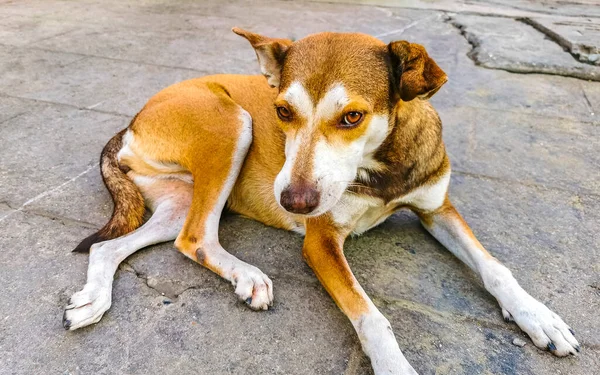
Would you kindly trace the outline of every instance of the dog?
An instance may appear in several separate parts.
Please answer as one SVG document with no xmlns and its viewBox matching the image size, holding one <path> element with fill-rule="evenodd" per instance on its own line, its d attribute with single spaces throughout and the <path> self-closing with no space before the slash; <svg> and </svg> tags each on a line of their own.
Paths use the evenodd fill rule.
<svg viewBox="0 0 600 375">
<path fill-rule="evenodd" d="M 63 317 L 64 329 L 73 330 L 98 322 L 110 306 L 113 277 L 120 262 L 142 247 L 173 240 L 178 251 L 234 284 L 235 294 L 253 310 L 267 310 L 273 303 L 273 283 L 263 272 L 228 253 L 219 243 L 218 232 L 219 220 L 224 207 L 265 224 L 304 234 L 303 256 L 331 297 L 351 322 L 376 374 L 417 374 L 399 348 L 388 320 L 381 314 L 354 277 L 343 254 L 344 241 L 349 235 L 364 233 L 404 207 L 414 211 L 427 231 L 480 276 L 486 289 L 496 298 L 506 321 L 513 321 L 530 337 L 535 345 L 561 357 L 581 350 L 572 330 L 561 318 L 522 289 L 509 270 L 485 250 L 450 201 L 448 194 L 451 168 L 442 138 L 441 119 L 427 100 L 447 82 L 447 76 L 421 45 L 398 40 L 387 44 L 366 34 L 317 33 L 296 41 L 271 38 L 236 28 L 232 31 L 248 40 L 255 50 L 262 76 L 215 75 L 185 81 L 164 89 L 149 100 L 127 127 L 111 139 L 101 153 L 102 178 L 114 201 L 114 211 L 107 225 L 83 241 L 74 251 L 91 251 L 86 286 L 70 298 Z M 146 207 L 153 215 L 144 222 Z"/>
</svg>

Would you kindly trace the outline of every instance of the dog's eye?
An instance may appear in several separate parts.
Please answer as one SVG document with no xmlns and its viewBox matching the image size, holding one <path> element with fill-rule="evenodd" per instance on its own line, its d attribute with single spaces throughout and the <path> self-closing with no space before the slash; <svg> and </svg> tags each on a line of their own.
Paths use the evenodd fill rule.
<svg viewBox="0 0 600 375">
<path fill-rule="evenodd" d="M 276 109 L 278 116 L 280 119 L 285 121 L 290 120 L 292 115 L 290 110 L 287 108 L 283 106 L 278 106 Z"/>
<path fill-rule="evenodd" d="M 359 124 L 363 118 L 363 114 L 362 113 L 353 111 L 354 112 L 349 112 L 345 114 L 341 122 L 341 125 L 345 127 L 350 127 L 355 126 Z"/>
</svg>

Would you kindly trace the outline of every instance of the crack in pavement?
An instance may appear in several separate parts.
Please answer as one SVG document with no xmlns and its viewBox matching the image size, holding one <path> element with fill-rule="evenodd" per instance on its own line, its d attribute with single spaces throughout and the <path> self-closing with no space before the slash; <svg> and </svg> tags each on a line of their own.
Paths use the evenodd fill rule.
<svg viewBox="0 0 600 375">
<path fill-rule="evenodd" d="M 208 289 L 200 285 L 192 285 L 175 290 L 166 284 L 172 283 L 174 284 L 178 282 L 177 280 L 160 281 L 148 276 L 144 273 L 137 270 L 128 261 L 123 261 L 119 268 L 124 271 L 134 274 L 138 278 L 142 280 L 146 286 L 159 294 L 172 300 L 177 300 L 184 292 L 191 290 Z"/>
<path fill-rule="evenodd" d="M 575 45 L 558 33 L 533 19 L 528 17 L 521 18 L 516 18 L 516 20 L 531 26 L 557 44 L 564 48 L 566 52 L 572 55 L 575 60 L 581 63 L 587 64 L 595 66 L 600 65 L 600 59 L 596 62 L 590 61 L 588 55 L 597 54 L 599 53 L 595 47 L 581 44 L 577 44 Z"/>
<path fill-rule="evenodd" d="M 49 189 L 28 200 L 19 207 L 1 217 L 0 218 L 0 222 L 1 222 L 16 213 L 23 211 L 28 205 L 32 204 L 41 199 L 55 192 L 59 191 L 65 187 L 91 171 L 94 168 L 98 166 L 98 163 L 93 163 L 95 164 L 90 165 L 87 169 L 82 172 L 59 185 Z"/>
<path fill-rule="evenodd" d="M 57 220 L 64 224 L 69 224 L 83 227 L 89 229 L 98 230 L 101 226 L 96 225 L 96 224 L 80 220 L 62 216 L 54 214 L 39 210 L 21 210 L 24 214 L 29 215 L 37 216 L 47 218 L 51 220 Z"/>
<path fill-rule="evenodd" d="M 450 14 L 446 14 L 444 22 L 449 24 L 459 31 L 460 35 L 462 35 L 471 46 L 471 51 L 467 52 L 467 57 L 473 61 L 476 66 L 488 69 L 496 70 L 500 70 L 515 74 L 540 74 L 580 79 L 587 81 L 600 81 L 600 69 L 596 71 L 597 66 L 581 62 L 569 52 L 562 52 L 568 54 L 573 58 L 576 65 L 572 66 L 568 66 L 531 62 L 524 60 L 517 60 L 508 64 L 494 65 L 498 62 L 494 60 L 490 61 L 481 60 L 479 55 L 483 53 L 482 42 L 477 33 L 468 31 L 469 26 L 460 22 Z M 522 23 L 531 27 L 542 36 L 548 36 L 531 25 L 516 18 L 510 18 L 511 20 Z M 547 38 L 551 41 L 556 44 L 555 39 Z M 561 44 L 556 45 L 563 51 Z M 510 57 L 503 57 L 510 61 Z M 492 16 L 488 18 L 499 18 Z M 490 57 L 493 55 L 489 53 Z"/>
</svg>

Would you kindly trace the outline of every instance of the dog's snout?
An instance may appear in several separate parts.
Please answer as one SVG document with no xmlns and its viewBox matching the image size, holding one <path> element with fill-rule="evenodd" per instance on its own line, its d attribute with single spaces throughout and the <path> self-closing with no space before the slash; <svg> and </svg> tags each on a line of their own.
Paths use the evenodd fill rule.
<svg viewBox="0 0 600 375">
<path fill-rule="evenodd" d="M 313 211 L 318 206 L 320 199 L 320 194 L 316 189 L 316 188 L 309 185 L 290 185 L 281 192 L 280 201 L 281 205 L 289 212 L 299 214 L 307 214 Z"/>
</svg>

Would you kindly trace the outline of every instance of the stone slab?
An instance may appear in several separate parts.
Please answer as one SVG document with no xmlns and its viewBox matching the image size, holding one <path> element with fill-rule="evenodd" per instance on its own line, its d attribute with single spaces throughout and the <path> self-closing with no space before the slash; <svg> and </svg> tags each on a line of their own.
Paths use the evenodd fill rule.
<svg viewBox="0 0 600 375">
<path fill-rule="evenodd" d="M 452 179 L 450 196 L 483 245 L 509 267 L 525 289 L 557 311 L 580 332 L 582 342 L 593 347 L 600 343 L 593 333 L 600 328 L 600 321 L 591 318 L 600 303 L 593 285 L 597 282 L 600 271 L 597 263 L 589 260 L 598 258 L 599 239 L 595 227 L 600 218 L 597 212 L 600 202 L 597 197 L 578 197 L 561 191 L 540 189 L 521 185 L 457 175 Z M 504 324 L 495 300 L 482 288 L 479 279 L 425 232 L 414 215 L 406 213 L 394 216 L 379 227 L 356 239 L 347 241 L 346 254 L 357 277 L 367 292 L 374 296 L 435 316 L 442 315 L 449 319 L 461 319 L 456 316 L 466 316 L 486 324 Z"/>
<path fill-rule="evenodd" d="M 451 0 L 404 0 L 400 1 L 396 0 L 311 0 L 315 2 L 337 3 L 348 4 L 357 4 L 377 6 L 441 10 L 451 12 L 460 12 L 473 14 L 492 15 L 508 17 L 545 16 L 558 16 L 574 18 L 577 17 L 600 17 L 600 10 L 598 9 L 596 0 L 546 0 L 542 2 L 533 0 L 515 0 L 499 2 L 492 0 L 474 0 L 476 1 L 462 0 L 457 1 Z"/>
<path fill-rule="evenodd" d="M 115 59 L 193 69 L 212 74 L 219 73 L 238 73 L 255 74 L 259 73 L 255 55 L 247 41 L 231 32 L 231 27 L 238 26 L 274 37 L 286 37 L 295 39 L 320 31 L 362 32 L 374 35 L 385 34 L 437 13 L 411 10 L 392 16 L 386 11 L 370 8 L 350 7 L 341 9 L 327 4 L 318 4 L 309 12 L 299 12 L 301 5 L 277 2 L 270 4 L 224 4 L 216 9 L 211 3 L 164 3 L 160 2 L 135 14 L 136 22 L 132 24 L 130 20 L 124 20 L 119 15 L 102 23 L 92 20 L 87 27 L 29 44 L 34 47 L 48 50 L 98 56 Z M 248 20 L 247 12 L 268 13 L 269 17 L 289 26 L 284 30 L 273 26 L 269 19 L 258 19 Z M 359 8 L 363 17 L 378 21 L 365 23 L 354 17 Z M 166 13 L 162 22 L 156 20 L 158 12 Z M 101 14 L 107 10 L 98 9 Z M 165 23 L 164 18 L 172 20 Z"/>
<path fill-rule="evenodd" d="M 520 73 L 538 73 L 568 76 L 587 80 L 600 81 L 600 67 L 579 62 L 569 54 L 564 52 L 561 47 L 531 26 L 517 20 L 506 18 L 475 16 L 470 15 L 454 15 L 451 22 L 461 30 L 474 49 L 468 54 L 477 64 L 488 68 L 505 70 Z"/>
<path fill-rule="evenodd" d="M 172 299 L 148 287 L 145 281 L 131 272 L 120 270 L 115 280 L 112 307 L 99 324 L 74 332 L 65 332 L 61 325 L 62 309 L 70 294 L 82 288 L 88 256 L 70 253 L 63 245 L 80 237 L 81 227 L 29 214 L 18 213 L 0 224 L 0 238 L 4 244 L 12 244 L 0 254 L 1 279 L 5 296 L 0 303 L 0 374 L 65 373 L 79 374 L 150 373 L 173 374 L 245 374 L 249 372 L 260 374 L 321 374 L 342 373 L 356 340 L 352 327 L 320 286 L 295 279 L 277 279 L 276 302 L 273 311 L 261 313 L 251 311 L 236 299 L 232 287 L 207 270 L 192 264 L 196 277 L 202 284 Z M 177 278 L 177 269 L 164 269 L 174 274 Z"/>
<path fill-rule="evenodd" d="M 476 66 L 467 55 L 473 47 L 438 11 L 289 1 L 177 2 L 163 0 L 121 1 L 0 0 L 0 158 L 0 169 L 10 165 L 11 175 L 0 174 L 0 279 L 4 292 L 0 307 L 0 374 L 156 374 L 373 374 L 347 319 L 340 313 L 301 258 L 302 237 L 235 216 L 222 219 L 221 241 L 233 254 L 263 269 L 275 281 L 275 308 L 266 314 L 254 313 L 236 301 L 231 285 L 179 254 L 170 242 L 138 252 L 116 274 L 113 307 L 99 324 L 71 334 L 61 328 L 62 309 L 68 297 L 83 286 L 88 257 L 69 253 L 76 243 L 103 224 L 111 212 L 110 198 L 104 189 L 97 167 L 60 187 L 97 160 L 100 150 L 114 131 L 121 129 L 153 93 L 176 81 L 207 73 L 228 71 L 258 73 L 254 56 L 246 42 L 228 31 L 233 24 L 273 36 L 299 37 L 318 30 L 363 31 L 388 41 L 402 39 L 423 44 L 451 79 L 432 100 L 444 119 L 446 141 L 456 172 L 451 185 L 451 197 L 484 245 L 511 268 L 523 286 L 573 324 L 584 350 L 577 358 L 558 359 L 536 349 L 515 326 L 503 322 L 495 301 L 483 290 L 476 277 L 430 237 L 411 214 L 398 214 L 366 236 L 348 240 L 347 253 L 351 266 L 382 312 L 389 318 L 403 351 L 421 374 L 553 374 L 594 375 L 600 364 L 599 319 L 598 227 L 600 207 L 595 176 L 600 84 L 552 75 L 518 74 Z M 489 10 L 515 16 L 595 15 L 587 0 L 542 3 L 522 0 L 499 4 L 484 1 L 444 3 L 459 11 Z M 442 1 L 392 3 L 438 10 Z M 528 341 L 522 349 L 511 344 L 516 337 Z M 48 192 L 16 212 L 22 202 Z"/>
<path fill-rule="evenodd" d="M 0 50 L 0 92 L 7 95 L 73 105 L 82 108 L 87 108 L 134 116 L 150 97 L 163 88 L 180 81 L 202 75 L 198 71 L 179 69 L 78 55 L 74 54 L 8 47 Z"/>
<path fill-rule="evenodd" d="M 600 65 L 600 20 L 596 20 L 588 18 L 582 18 L 578 20 L 566 20 L 546 18 L 526 18 L 525 21 L 552 39 L 566 49 L 580 61 L 586 63 L 596 65 Z"/>
<path fill-rule="evenodd" d="M 495 69 L 483 69 L 476 65 L 467 55 L 473 48 L 456 27 L 452 26 L 451 22 L 440 19 L 432 18 L 416 24 L 399 33 L 384 37 L 385 41 L 403 39 L 422 44 L 448 76 L 449 80 L 430 100 L 438 110 L 472 107 L 498 110 L 502 112 L 513 112 L 548 116 L 554 118 L 558 117 L 592 123 L 600 124 L 600 85 L 596 82 L 542 74 L 517 74 Z M 401 11 L 391 9 L 392 14 L 401 13 Z"/>
<path fill-rule="evenodd" d="M 1 123 L 0 157 L 2 161 L 0 168 L 0 201 L 5 201 L 15 208 L 40 195 L 45 194 L 91 167 L 97 162 L 99 154 L 107 139 L 118 130 L 125 127 L 129 121 L 125 117 L 91 111 L 79 110 L 68 106 L 40 103 L 29 100 L 0 98 L 0 103 L 7 102 L 14 104 L 13 110 L 22 114 Z"/>
<path fill-rule="evenodd" d="M 24 46 L 33 42 L 39 41 L 59 35 L 71 30 L 76 30 L 77 26 L 76 24 L 59 20 L 39 18 L 35 18 L 30 15 L 22 15 L 14 14 L 0 19 L 2 23 L 2 27 L 0 27 L 0 43 L 3 45 Z"/>
<path fill-rule="evenodd" d="M 455 107 L 450 109 L 441 109 L 440 114 L 444 128 L 444 139 L 452 162 L 453 170 L 483 175 L 524 184 L 558 188 L 581 194 L 591 194 L 600 195 L 600 179 L 598 179 L 598 167 L 600 163 L 600 127 L 597 125 L 555 118 L 550 126 L 547 117 L 505 111 Z"/>
</svg>

